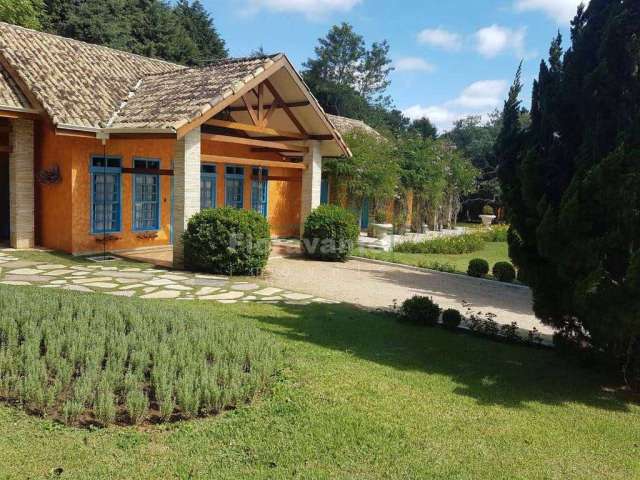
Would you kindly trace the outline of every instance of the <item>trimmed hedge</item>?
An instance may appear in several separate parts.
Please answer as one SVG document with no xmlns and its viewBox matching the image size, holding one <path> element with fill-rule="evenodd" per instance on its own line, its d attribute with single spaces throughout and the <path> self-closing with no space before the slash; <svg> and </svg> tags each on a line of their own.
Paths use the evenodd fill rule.
<svg viewBox="0 0 640 480">
<path fill-rule="evenodd" d="M 270 230 L 267 220 L 257 212 L 250 210 L 242 210 L 229 207 L 205 209 L 191 217 L 186 231 L 183 236 L 185 255 L 185 266 L 192 270 L 218 274 L 239 275 L 256 275 L 266 266 L 271 250 Z"/>
<path fill-rule="evenodd" d="M 343 208 L 333 205 L 322 205 L 311 212 L 305 222 L 302 243 L 303 252 L 310 258 L 326 261 L 344 261 L 356 244 L 359 233 L 358 220 L 354 214 Z"/>
<path fill-rule="evenodd" d="M 489 264 L 486 260 L 478 258 L 472 259 L 469 263 L 467 272 L 469 276 L 479 278 L 483 278 L 488 274 L 490 269 Z"/>
<path fill-rule="evenodd" d="M 457 236 L 444 237 L 418 242 L 405 242 L 395 247 L 393 251 L 404 253 L 437 254 L 460 254 L 476 252 L 484 248 L 485 242 L 481 235 L 475 234 L 466 234 Z"/>
<path fill-rule="evenodd" d="M 514 281 L 516 277 L 516 272 L 513 266 L 508 262 L 497 262 L 494 266 L 492 272 L 494 278 L 502 282 L 510 283 Z"/>
<path fill-rule="evenodd" d="M 441 313 L 441 308 L 429 297 L 419 296 L 415 296 L 404 301 L 401 307 L 401 315 L 404 320 L 412 324 L 432 326 L 437 324 Z"/>
</svg>

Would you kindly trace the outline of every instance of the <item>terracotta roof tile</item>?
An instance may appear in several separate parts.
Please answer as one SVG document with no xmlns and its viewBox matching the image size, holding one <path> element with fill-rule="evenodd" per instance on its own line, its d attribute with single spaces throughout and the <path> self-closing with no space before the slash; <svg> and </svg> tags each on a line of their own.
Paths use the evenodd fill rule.
<svg viewBox="0 0 640 480">
<path fill-rule="evenodd" d="M 180 124 L 201 115 L 248 82 L 271 66 L 280 56 L 224 60 L 204 67 L 184 69 L 178 72 L 172 72 L 145 77 L 127 102 L 110 122 L 109 127 L 116 129 L 123 128 L 179 128 Z"/>
<path fill-rule="evenodd" d="M 26 110 L 31 109 L 32 107 L 27 99 L 5 69 L 0 64 L 0 109 L 4 108 Z"/>
<path fill-rule="evenodd" d="M 346 135 L 356 130 L 360 130 L 376 137 L 382 138 L 382 135 L 363 121 L 335 115 L 327 114 L 328 117 L 342 136 Z"/>
<path fill-rule="evenodd" d="M 20 78 L 42 105 L 55 123 L 97 128 L 108 121 L 131 89 L 142 76 L 179 70 L 185 67 L 155 59 L 151 59 L 105 47 L 90 44 L 31 30 L 0 22 L 0 52 L 17 72 Z"/>
</svg>

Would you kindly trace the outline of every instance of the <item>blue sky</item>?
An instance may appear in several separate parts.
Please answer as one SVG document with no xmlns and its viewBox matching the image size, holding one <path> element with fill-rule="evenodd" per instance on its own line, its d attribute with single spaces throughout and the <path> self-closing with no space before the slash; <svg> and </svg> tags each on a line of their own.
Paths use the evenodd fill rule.
<svg viewBox="0 0 640 480">
<path fill-rule="evenodd" d="M 551 39 L 559 29 L 568 41 L 568 24 L 581 0 L 202 0 L 227 44 L 232 56 L 244 56 L 261 45 L 268 52 L 285 52 L 298 68 L 311 55 L 319 37 L 323 37 L 332 25 L 344 21 L 351 23 L 368 43 L 387 39 L 391 46 L 391 54 L 396 70 L 391 76 L 392 83 L 388 91 L 397 107 L 413 118 L 427 115 L 444 131 L 454 120 L 468 114 L 486 114 L 501 105 L 520 59 L 524 59 L 525 101 L 529 98 L 531 82 L 537 73 L 540 59 L 546 56 Z"/>
</svg>

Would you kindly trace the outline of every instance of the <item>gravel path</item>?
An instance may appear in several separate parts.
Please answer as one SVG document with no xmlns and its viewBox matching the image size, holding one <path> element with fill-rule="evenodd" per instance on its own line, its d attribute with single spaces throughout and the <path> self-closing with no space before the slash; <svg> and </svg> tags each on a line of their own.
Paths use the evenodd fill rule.
<svg viewBox="0 0 640 480">
<path fill-rule="evenodd" d="M 531 293 L 528 288 L 472 278 L 467 276 L 412 269 L 399 265 L 377 264 L 362 260 L 351 260 L 345 263 L 331 263 L 306 260 L 298 255 L 273 256 L 268 265 L 267 281 L 272 285 L 304 292 L 313 295 L 358 305 L 368 308 L 389 308 L 395 301 L 399 303 L 414 295 L 431 296 L 442 308 L 456 308 L 465 313 L 469 307 L 473 312 L 494 313 L 498 323 L 507 324 L 515 321 L 523 329 L 537 328 L 541 333 L 551 334 L 552 330 L 542 325 L 533 315 Z"/>
</svg>

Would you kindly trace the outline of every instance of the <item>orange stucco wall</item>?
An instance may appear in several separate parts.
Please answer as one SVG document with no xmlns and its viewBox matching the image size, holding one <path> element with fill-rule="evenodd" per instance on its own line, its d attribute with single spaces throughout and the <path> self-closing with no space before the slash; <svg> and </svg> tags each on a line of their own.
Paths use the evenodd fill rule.
<svg viewBox="0 0 640 480">
<path fill-rule="evenodd" d="M 57 165 L 60 169 L 62 181 L 54 185 L 36 185 L 36 223 L 37 243 L 43 246 L 76 254 L 98 252 L 103 249 L 103 234 L 91 235 L 91 192 L 90 159 L 94 155 L 120 156 L 123 168 L 132 167 L 134 158 L 141 157 L 161 160 L 161 169 L 171 170 L 175 139 L 109 139 L 104 148 L 100 141 L 91 138 L 57 135 L 50 124 L 42 122 L 38 127 L 36 142 L 36 172 Z M 122 173 L 121 231 L 108 235 L 107 250 L 111 251 L 168 244 L 170 240 L 171 224 L 171 202 L 172 176 L 161 176 L 160 227 L 155 238 L 142 238 L 139 232 L 132 231 L 133 215 L 133 175 Z M 273 236 L 296 236 L 299 232 L 301 189 L 301 171 L 283 168 L 269 168 L 269 178 L 268 218 Z M 202 153 L 249 158 L 281 160 L 275 153 L 254 152 L 244 146 L 202 141 Z M 217 164 L 217 205 L 224 205 L 224 164 Z M 251 209 L 251 167 L 245 165 L 244 198 L 244 208 Z"/>
</svg>

